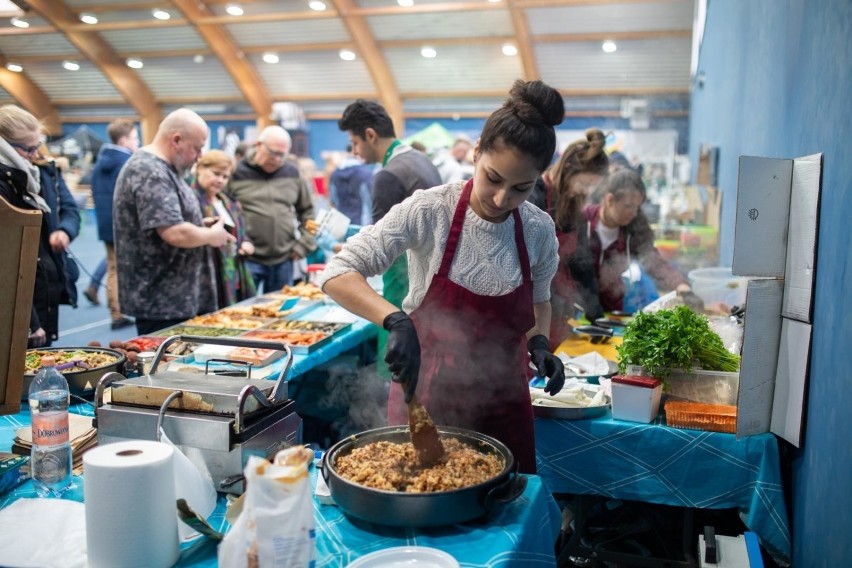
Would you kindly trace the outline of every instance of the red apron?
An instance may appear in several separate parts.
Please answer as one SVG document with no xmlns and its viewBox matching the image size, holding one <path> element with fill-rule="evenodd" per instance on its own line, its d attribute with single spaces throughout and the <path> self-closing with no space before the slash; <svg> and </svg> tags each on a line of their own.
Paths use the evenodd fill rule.
<svg viewBox="0 0 852 568">
<path fill-rule="evenodd" d="M 524 367 L 527 357 L 525 335 L 535 324 L 530 263 L 523 236 L 523 229 L 519 211 L 513 210 L 515 240 L 522 273 L 522 284 L 510 293 L 500 296 L 484 296 L 476 294 L 450 280 L 449 271 L 457 249 L 473 185 L 472 180 L 466 183 L 456 208 L 440 268 L 433 278 L 422 302 L 410 315 L 416 327 L 421 347 L 421 365 L 416 399 L 428 409 L 436 424 L 466 428 L 494 437 L 504 443 L 512 452 L 521 472 L 535 473 L 535 452 L 532 410 Z M 407 411 L 401 387 L 392 384 L 388 403 L 388 421 L 390 425 L 408 424 Z"/>
<path fill-rule="evenodd" d="M 556 232 L 558 243 L 558 267 L 551 284 L 551 327 L 549 337 L 551 348 L 555 349 L 567 338 L 572 334 L 572 329 L 567 320 L 573 317 L 576 311 L 573 304 L 577 298 L 576 284 L 571 276 L 567 265 L 568 259 L 577 249 L 578 236 L 577 229 L 567 233 L 560 231 L 557 227 Z M 545 175 L 544 179 L 546 190 L 546 210 L 551 213 L 551 192 L 549 178 Z"/>
</svg>

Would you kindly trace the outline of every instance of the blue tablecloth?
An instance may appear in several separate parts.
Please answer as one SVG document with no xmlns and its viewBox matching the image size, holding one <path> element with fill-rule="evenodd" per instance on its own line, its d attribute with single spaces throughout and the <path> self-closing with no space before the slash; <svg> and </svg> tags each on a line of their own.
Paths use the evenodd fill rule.
<svg viewBox="0 0 852 568">
<path fill-rule="evenodd" d="M 538 472 L 553 493 L 594 494 L 616 498 L 695 508 L 737 508 L 747 528 L 759 535 L 765 548 L 782 564 L 790 564 L 791 544 L 787 513 L 782 490 L 777 439 L 771 434 L 757 435 L 737 440 L 733 434 L 677 429 L 669 427 L 660 421 L 644 424 L 614 420 L 608 415 L 599 419 L 570 421 L 536 418 L 535 425 Z"/>
<path fill-rule="evenodd" d="M 540 477 L 528 476 L 527 488 L 518 499 L 497 509 L 485 518 L 447 527 L 427 529 L 403 529 L 381 526 L 349 519 L 336 506 L 314 503 L 316 528 L 317 567 L 343 567 L 356 558 L 377 550 L 398 546 L 428 546 L 442 549 L 456 558 L 463 567 L 556 567 L 554 546 L 560 528 L 561 516 L 558 506 Z M 184 543 L 178 567 L 216 567 L 216 544 L 208 539 L 198 539 L 190 543 Z M 15 415 L 0 416 L 0 450 L 7 450 L 11 447 L 15 429 L 31 424 L 27 409 Z M 0 498 L 0 509 L 21 497 L 35 497 L 32 483 L 28 482 Z M 226 505 L 224 498 L 220 498 L 215 511 L 207 520 L 220 531 L 227 531 L 228 525 L 224 517 Z M 66 495 L 68 499 L 83 501 L 83 477 L 75 477 L 75 488 Z M 72 411 L 79 414 L 92 415 L 92 406 L 80 404 L 73 407 Z"/>
</svg>

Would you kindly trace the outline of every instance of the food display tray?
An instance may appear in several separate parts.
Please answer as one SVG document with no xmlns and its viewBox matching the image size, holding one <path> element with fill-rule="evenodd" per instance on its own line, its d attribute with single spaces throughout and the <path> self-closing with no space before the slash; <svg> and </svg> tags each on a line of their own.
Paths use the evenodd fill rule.
<svg viewBox="0 0 852 568">
<path fill-rule="evenodd" d="M 248 330 L 238 329 L 222 328 L 198 326 L 192 326 L 184 324 L 177 324 L 177 325 L 149 334 L 155 337 L 169 337 L 175 335 L 191 335 L 207 337 L 217 337 L 221 336 L 228 337 L 234 337 L 244 333 Z"/>
<path fill-rule="evenodd" d="M 598 406 L 584 407 L 564 407 L 532 405 L 534 416 L 544 418 L 566 420 L 580 420 L 597 418 L 605 415 L 611 407 L 611 398 L 604 394 L 604 404 Z M 598 385 L 588 385 L 583 389 L 586 395 L 592 397 L 597 393 Z"/>
<path fill-rule="evenodd" d="M 242 337 L 258 340 L 280 341 L 288 345 L 293 353 L 299 353 L 304 354 L 309 353 L 327 344 L 332 341 L 332 335 L 325 335 L 320 339 L 307 345 L 299 345 L 292 343 L 295 337 L 308 335 L 308 333 L 301 332 L 275 331 L 263 329 L 249 331 L 243 334 Z"/>
<path fill-rule="evenodd" d="M 278 331 L 309 332 L 319 331 L 331 335 L 347 329 L 352 326 L 352 322 L 329 322 L 319 321 L 297 320 L 288 319 L 284 320 L 279 319 L 271 322 L 265 325 L 261 330 Z"/>
<path fill-rule="evenodd" d="M 244 315 L 233 315 L 225 313 L 213 312 L 212 314 L 208 314 L 196 317 L 186 321 L 185 325 L 192 326 L 247 330 L 257 329 L 274 320 L 273 318 L 262 318 Z"/>
</svg>

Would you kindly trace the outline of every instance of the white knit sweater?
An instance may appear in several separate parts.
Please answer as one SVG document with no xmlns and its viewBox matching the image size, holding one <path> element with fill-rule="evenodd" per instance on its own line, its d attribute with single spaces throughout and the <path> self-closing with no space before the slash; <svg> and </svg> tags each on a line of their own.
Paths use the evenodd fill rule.
<svg viewBox="0 0 852 568">
<path fill-rule="evenodd" d="M 344 273 L 357 272 L 367 277 L 383 273 L 399 255 L 408 251 L 409 292 L 403 303 L 403 309 L 409 313 L 421 304 L 433 277 L 439 270 L 455 209 L 461 194 L 462 182 L 457 182 L 425 190 L 418 190 L 410 197 L 394 207 L 375 225 L 365 227 L 356 235 L 350 238 L 342 251 L 330 260 L 320 278 L 319 286 Z M 456 252 L 449 274 L 452 281 L 479 295 L 497 296 L 509 293 L 521 285 L 522 277 L 514 236 L 514 218 L 510 215 L 505 222 L 495 223 L 480 219 L 469 206 Z M 532 274 L 534 304 L 550 300 L 550 284 L 558 265 L 557 241 L 553 221 L 545 212 L 525 201 L 519 208 Z"/>
</svg>

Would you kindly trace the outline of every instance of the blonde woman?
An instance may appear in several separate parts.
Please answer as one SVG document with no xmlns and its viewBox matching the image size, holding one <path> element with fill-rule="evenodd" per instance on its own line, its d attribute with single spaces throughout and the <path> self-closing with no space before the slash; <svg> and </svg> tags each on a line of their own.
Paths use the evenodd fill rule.
<svg viewBox="0 0 852 568">
<path fill-rule="evenodd" d="M 215 267 L 218 307 L 221 308 L 255 295 L 256 291 L 254 282 L 244 260 L 254 252 L 254 246 L 245 233 L 245 225 L 241 205 L 223 193 L 233 169 L 233 160 L 222 150 L 210 150 L 201 156 L 196 165 L 196 177 L 193 186 L 205 218 L 220 218 L 224 220 L 224 225 L 237 240 L 217 249 L 208 249 Z"/>
<path fill-rule="evenodd" d="M 76 305 L 76 287 L 66 274 L 67 250 L 71 241 L 78 235 L 80 227 L 79 210 L 58 169 L 51 163 L 44 163 L 39 153 L 41 129 L 38 119 L 25 110 L 13 105 L 5 105 L 0 108 L 0 174 L 0 195 L 13 205 L 27 209 L 37 209 L 43 212 L 29 339 L 29 347 L 49 346 L 58 336 L 58 308 L 60 303 Z"/>
</svg>

